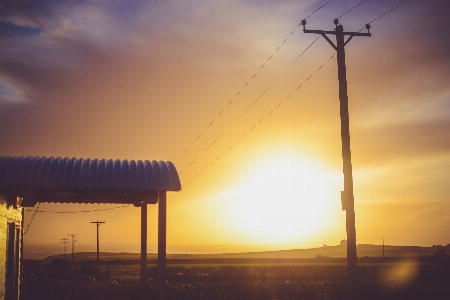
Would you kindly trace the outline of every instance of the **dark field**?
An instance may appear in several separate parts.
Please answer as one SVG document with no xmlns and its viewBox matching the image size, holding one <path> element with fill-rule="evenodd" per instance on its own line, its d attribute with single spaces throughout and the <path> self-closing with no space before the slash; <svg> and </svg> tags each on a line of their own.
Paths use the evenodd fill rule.
<svg viewBox="0 0 450 300">
<path fill-rule="evenodd" d="M 320 261 L 316 263 L 295 263 L 287 265 L 263 263 L 232 265 L 220 264 L 169 264 L 167 271 L 168 286 L 166 299 L 180 300 L 185 299 L 244 299 L 248 300 L 285 299 L 428 299 L 450 299 L 450 267 L 448 263 L 432 263 L 416 261 L 388 260 L 359 262 L 357 279 L 352 282 L 347 279 L 347 268 L 345 264 Z M 97 280 L 93 283 L 83 282 L 68 277 L 77 278 L 80 274 L 94 271 L 93 267 L 71 267 L 65 271 L 58 267 L 59 276 L 54 272 L 55 265 L 49 267 L 39 266 L 40 275 L 38 280 L 29 278 L 30 269 L 22 287 L 21 300 L 54 299 L 74 300 L 127 299 L 139 299 L 138 265 L 120 265 L 110 266 L 110 280 Z M 156 299 L 156 287 L 149 281 L 148 288 L 148 299 Z M 154 279 L 156 269 L 150 265 L 149 277 Z M 110 283 L 115 276 L 120 276 L 120 284 Z M 48 275 L 52 280 L 44 280 L 43 275 Z"/>
</svg>

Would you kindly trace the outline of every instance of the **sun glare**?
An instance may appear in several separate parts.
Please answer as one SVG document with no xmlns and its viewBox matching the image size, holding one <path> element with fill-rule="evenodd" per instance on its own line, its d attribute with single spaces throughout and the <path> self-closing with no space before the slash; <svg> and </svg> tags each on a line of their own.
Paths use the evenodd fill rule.
<svg viewBox="0 0 450 300">
<path fill-rule="evenodd" d="M 248 242 L 268 245 L 287 246 L 307 242 L 325 231 L 330 230 L 336 220 L 336 216 L 340 213 L 340 203 L 339 192 L 342 175 L 327 169 L 320 163 L 298 157 L 290 153 L 282 153 L 278 155 L 271 155 L 250 168 L 249 172 L 244 175 L 238 186 L 234 186 L 227 194 L 226 206 L 225 210 L 226 216 L 234 231 L 238 233 Z"/>
</svg>

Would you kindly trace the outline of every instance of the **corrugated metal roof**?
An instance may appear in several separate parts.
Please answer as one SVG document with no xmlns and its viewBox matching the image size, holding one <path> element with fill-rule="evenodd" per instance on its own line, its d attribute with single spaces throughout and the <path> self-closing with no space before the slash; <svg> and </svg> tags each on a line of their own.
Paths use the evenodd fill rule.
<svg viewBox="0 0 450 300">
<path fill-rule="evenodd" d="M 153 191 L 181 191 L 181 184 L 177 171 L 173 163 L 161 161 L 123 160 L 88 159 L 43 157 L 0 157 L 0 187 L 56 188 L 112 190 Z"/>
</svg>

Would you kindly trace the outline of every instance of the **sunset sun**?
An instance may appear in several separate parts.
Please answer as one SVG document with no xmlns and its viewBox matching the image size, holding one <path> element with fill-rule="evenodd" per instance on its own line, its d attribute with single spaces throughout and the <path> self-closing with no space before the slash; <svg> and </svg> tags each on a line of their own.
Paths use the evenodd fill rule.
<svg viewBox="0 0 450 300">
<path fill-rule="evenodd" d="M 336 214 L 340 212 L 339 186 L 340 174 L 327 170 L 324 165 L 309 159 L 300 157 L 291 153 L 282 152 L 266 157 L 251 167 L 244 175 L 241 182 L 227 193 L 226 217 L 231 227 L 248 241 L 261 244 L 292 245 L 296 243 L 303 243 L 323 232 L 329 230 L 335 220 Z"/>
</svg>

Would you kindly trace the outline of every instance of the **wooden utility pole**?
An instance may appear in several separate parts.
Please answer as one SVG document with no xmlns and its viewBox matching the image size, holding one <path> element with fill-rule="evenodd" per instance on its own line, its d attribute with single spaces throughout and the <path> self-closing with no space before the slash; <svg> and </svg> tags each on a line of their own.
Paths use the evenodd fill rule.
<svg viewBox="0 0 450 300">
<path fill-rule="evenodd" d="M 350 144 L 349 123 L 348 100 L 346 74 L 345 55 L 344 46 L 355 36 L 364 36 L 369 37 L 372 35 L 369 33 L 370 25 L 366 24 L 367 33 L 353 32 L 344 32 L 343 26 L 339 24 L 338 19 L 334 19 L 334 23 L 336 27 L 334 31 L 310 30 L 305 30 L 306 20 L 301 21 L 304 28 L 304 33 L 310 33 L 321 34 L 337 52 L 338 75 L 339 87 L 340 112 L 341 124 L 342 155 L 343 161 L 344 189 L 341 193 L 342 209 L 346 211 L 347 250 L 348 273 L 350 278 L 354 278 L 356 274 L 357 259 L 356 246 L 355 214 L 354 207 L 353 183 Z M 336 45 L 329 39 L 327 35 L 336 35 Z M 348 40 L 344 41 L 344 36 L 349 36 Z"/>
<path fill-rule="evenodd" d="M 97 225 L 97 276 L 99 273 L 99 226 L 104 223 L 106 222 L 94 221 L 96 222 L 89 222 Z"/>
</svg>

